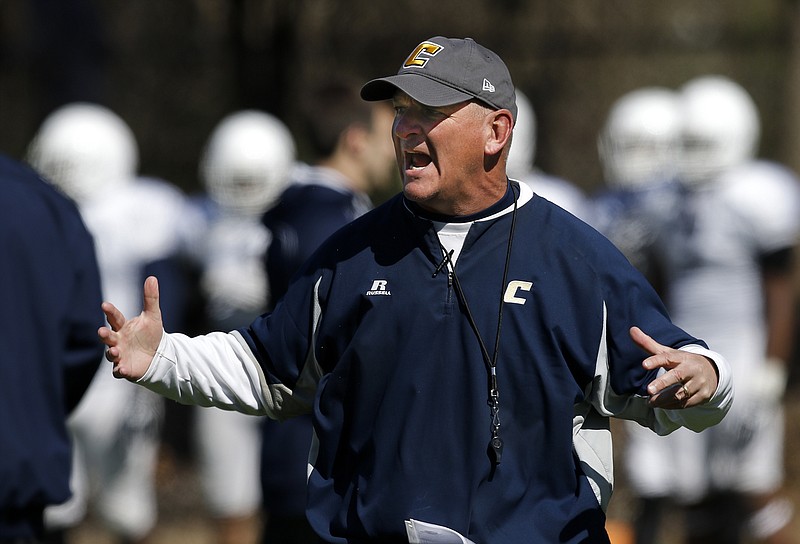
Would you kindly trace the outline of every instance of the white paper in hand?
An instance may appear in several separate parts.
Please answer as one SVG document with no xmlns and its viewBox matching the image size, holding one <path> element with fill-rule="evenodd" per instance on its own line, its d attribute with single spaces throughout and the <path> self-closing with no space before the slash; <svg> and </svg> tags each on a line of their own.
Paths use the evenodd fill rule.
<svg viewBox="0 0 800 544">
<path fill-rule="evenodd" d="M 409 544 L 476 544 L 457 532 L 447 527 L 412 519 L 405 521 Z"/>
</svg>

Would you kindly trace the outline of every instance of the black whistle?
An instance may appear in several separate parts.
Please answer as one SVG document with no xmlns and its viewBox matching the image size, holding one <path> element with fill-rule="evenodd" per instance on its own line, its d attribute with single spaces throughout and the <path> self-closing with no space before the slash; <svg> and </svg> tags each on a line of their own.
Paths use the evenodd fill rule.
<svg viewBox="0 0 800 544">
<path fill-rule="evenodd" d="M 490 441 L 487 451 L 488 455 L 490 459 L 495 465 L 500 464 L 501 459 L 503 450 L 503 441 L 498 437 L 493 437 Z"/>
</svg>

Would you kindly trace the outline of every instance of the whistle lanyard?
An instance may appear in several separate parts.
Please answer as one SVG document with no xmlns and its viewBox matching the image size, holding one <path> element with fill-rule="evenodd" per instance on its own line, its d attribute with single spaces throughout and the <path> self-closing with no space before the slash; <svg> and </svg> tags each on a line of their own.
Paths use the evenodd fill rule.
<svg viewBox="0 0 800 544">
<path fill-rule="evenodd" d="M 437 270 L 447 262 L 457 298 L 462 305 L 469 323 L 478 341 L 487 371 L 488 387 L 488 396 L 487 403 L 490 409 L 490 428 L 491 436 L 487 450 L 487 454 L 494 465 L 500 464 L 503 448 L 503 442 L 500 436 L 500 413 L 499 391 L 497 377 L 497 366 L 504 305 L 503 297 L 508 274 L 513 241 L 515 231 L 518 200 L 516 191 L 512 183 L 512 191 L 514 191 L 514 204 L 500 293 L 497 325 L 494 349 L 491 357 L 470 309 L 464 292 L 456 273 L 454 264 L 451 258 L 454 251 L 446 252 L 443 247 L 444 259 Z"/>
</svg>

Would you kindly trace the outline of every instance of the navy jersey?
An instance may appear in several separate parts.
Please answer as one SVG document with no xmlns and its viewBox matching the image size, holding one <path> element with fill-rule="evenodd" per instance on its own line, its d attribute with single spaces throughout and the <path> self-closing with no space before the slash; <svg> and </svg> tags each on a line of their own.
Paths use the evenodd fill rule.
<svg viewBox="0 0 800 544">
<path fill-rule="evenodd" d="M 300 169 L 299 179 L 287 188 L 276 205 L 265 213 L 262 221 L 273 237 L 266 254 L 265 266 L 267 274 L 272 305 L 285 293 L 293 276 L 314 251 L 334 232 L 372 207 L 367 196 L 346 189 L 347 184 L 335 170 L 321 167 L 305 167 Z"/>
<path fill-rule="evenodd" d="M 329 542 L 406 541 L 404 520 L 414 519 L 446 526 L 482 544 L 530 542 L 607 542 L 604 520 L 613 477 L 608 416 L 632 419 L 665 434 L 684 424 L 696 430 L 720 421 L 730 401 L 730 377 L 722 361 L 718 391 L 711 403 L 685 410 L 668 411 L 649 407 L 645 387 L 656 375 L 640 366 L 646 355 L 629 338 L 629 327 L 636 324 L 662 344 L 709 354 L 700 341 L 673 325 L 650 285 L 606 238 L 573 216 L 522 186 L 517 212 L 511 207 L 471 224 L 454 269 L 478 330 L 492 352 L 501 300 L 504 306 L 497 370 L 504 451 L 500 465 L 494 465 L 487 454 L 490 431 L 486 366 L 475 334 L 448 273 L 434 273 L 443 255 L 433 221 L 414 214 L 401 195 L 354 221 L 328 239 L 304 267 L 274 311 L 238 332 L 192 339 L 167 334 L 141 383 L 178 400 L 266 414 L 279 418 L 312 411 L 315 439 L 309 470 L 307 515 L 314 529 Z M 505 286 L 502 282 L 511 223 L 516 215 L 516 229 Z M 226 380 L 224 390 L 209 383 L 218 380 L 220 363 L 239 377 Z"/>
</svg>

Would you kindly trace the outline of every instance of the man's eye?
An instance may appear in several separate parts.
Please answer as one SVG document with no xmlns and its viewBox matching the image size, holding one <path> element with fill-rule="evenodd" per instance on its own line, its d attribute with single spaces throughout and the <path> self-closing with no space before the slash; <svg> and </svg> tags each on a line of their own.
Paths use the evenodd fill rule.
<svg viewBox="0 0 800 544">
<path fill-rule="evenodd" d="M 444 116 L 444 113 L 437 109 L 430 107 L 426 107 L 422 109 L 424 116 L 431 118 L 438 118 Z"/>
</svg>

